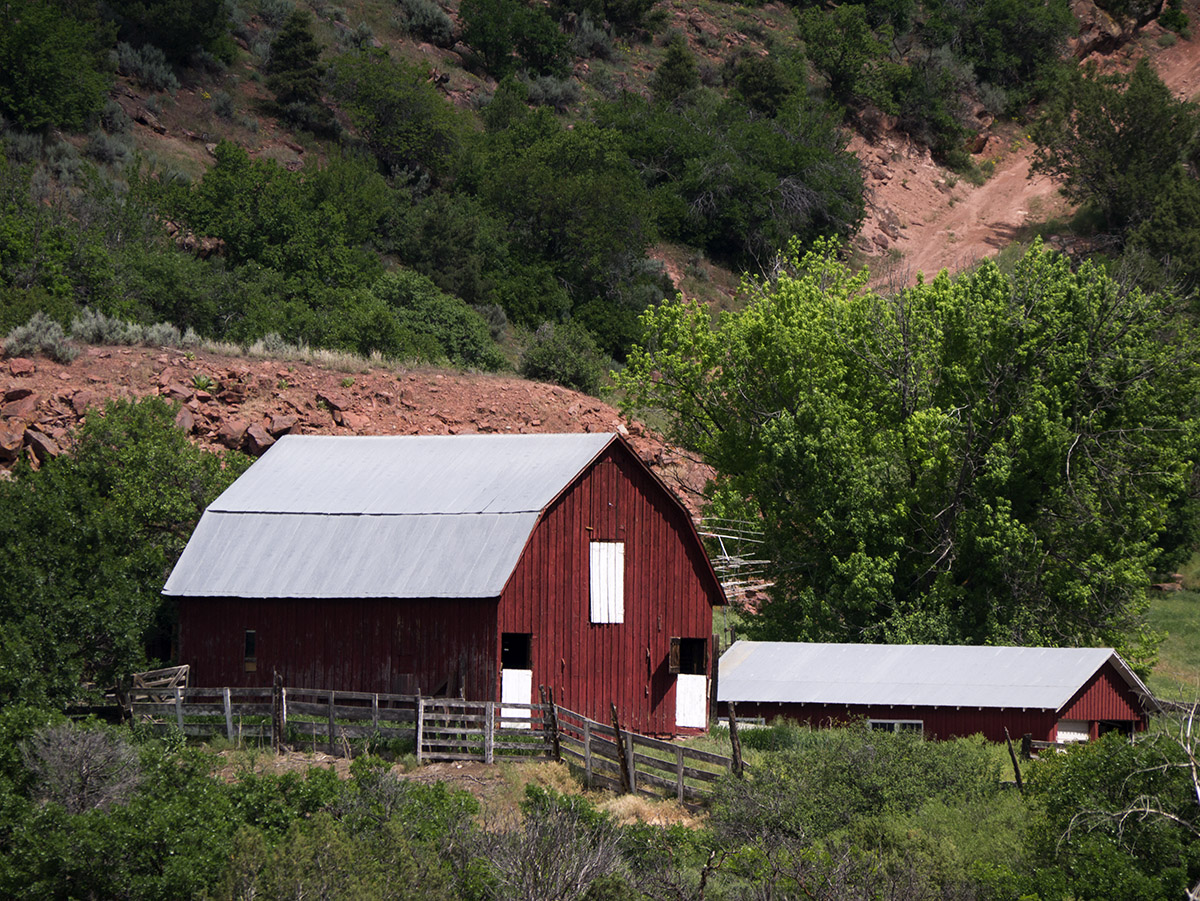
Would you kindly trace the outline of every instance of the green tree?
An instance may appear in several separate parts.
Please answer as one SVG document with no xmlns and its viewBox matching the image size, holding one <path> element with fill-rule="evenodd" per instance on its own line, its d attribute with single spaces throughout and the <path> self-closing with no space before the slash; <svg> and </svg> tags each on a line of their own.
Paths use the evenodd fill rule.
<svg viewBox="0 0 1200 901">
<path fill-rule="evenodd" d="M 724 506 L 763 521 L 774 583 L 770 600 L 748 624 L 749 634 L 776 639 L 1116 646 L 1140 668 L 1152 660 L 1154 640 L 1144 625 L 1147 576 L 1163 550 L 1195 537 L 1168 533 L 1173 506 L 1185 497 L 1196 465 L 1198 348 L 1192 323 L 1169 313 L 1162 298 L 1125 290 L 1090 265 L 1073 274 L 1066 260 L 1038 246 L 1007 277 L 991 263 L 952 281 L 946 274 L 889 298 L 873 294 L 824 247 L 789 264 L 795 268 L 771 282 L 752 284 L 749 306 L 712 324 L 706 308 L 670 303 L 645 312 L 646 345 L 634 351 L 618 381 L 635 404 L 669 410 L 671 439 L 702 454 L 717 469 L 716 496 Z"/>
<path fill-rule="evenodd" d="M 666 46 L 666 51 L 649 82 L 649 86 L 656 100 L 663 103 L 673 103 L 684 97 L 699 86 L 699 74 L 694 54 L 689 49 L 685 38 L 680 34 L 674 34 Z"/>
<path fill-rule="evenodd" d="M 283 26 L 271 44 L 271 52 L 267 70 L 267 86 L 276 95 L 276 100 L 287 116 L 302 125 L 311 124 L 324 128 L 331 127 L 332 117 L 321 101 L 321 81 L 325 66 L 320 63 L 321 47 L 314 34 L 311 15 L 306 10 L 294 9 L 285 21 Z"/>
<path fill-rule="evenodd" d="M 881 64 L 886 57 L 887 41 L 890 37 L 890 26 L 881 26 L 882 36 L 877 36 L 868 21 L 866 7 L 851 3 L 843 3 L 830 9 L 812 8 L 805 10 L 798 18 L 799 34 L 805 45 L 805 54 L 816 70 L 827 78 L 830 96 L 844 106 L 858 105 L 865 100 L 876 101 L 881 94 L 878 75 Z"/>
<path fill-rule="evenodd" d="M 7 549 L 0 562 L 0 700 L 7 704 L 19 699 L 33 704 L 64 705 L 86 694 L 85 682 L 101 688 L 146 663 L 146 643 L 170 628 L 159 590 L 205 506 L 239 474 L 248 462 L 238 455 L 218 456 L 191 446 L 173 423 L 174 411 L 160 399 L 149 399 L 138 403 L 110 402 L 103 416 L 90 416 L 77 435 L 74 453 L 47 461 L 37 472 L 20 466 L 13 481 L 0 483 L 0 542 Z"/>
<path fill-rule="evenodd" d="M 175 64 L 184 64 L 197 49 L 207 49 L 226 59 L 232 59 L 235 48 L 228 34 L 229 17 L 224 0 L 106 0 L 104 7 L 118 27 L 120 39 L 136 46 L 152 45 L 163 51 L 169 61 Z"/>
<path fill-rule="evenodd" d="M 456 167 L 463 126 L 455 110 L 430 83 L 427 68 L 391 60 L 385 50 L 369 50 L 342 55 L 332 65 L 336 92 L 342 99 L 352 122 L 376 157 L 394 175 L 425 176 L 436 182 L 449 177 Z"/>
<path fill-rule="evenodd" d="M 1106 76 L 1072 70 L 1031 132 L 1038 146 L 1033 169 L 1061 179 L 1064 193 L 1075 202 L 1095 205 L 1108 225 L 1123 231 L 1147 219 L 1180 173 L 1181 166 L 1195 157 L 1199 118 L 1194 104 L 1175 98 L 1144 58 L 1129 75 Z"/>
<path fill-rule="evenodd" d="M 79 130 L 102 108 L 113 73 L 106 59 L 112 31 L 94 21 L 82 21 L 71 16 L 53 0 L 8 0 L 0 5 L 0 113 L 25 131 L 52 127 Z"/>
</svg>

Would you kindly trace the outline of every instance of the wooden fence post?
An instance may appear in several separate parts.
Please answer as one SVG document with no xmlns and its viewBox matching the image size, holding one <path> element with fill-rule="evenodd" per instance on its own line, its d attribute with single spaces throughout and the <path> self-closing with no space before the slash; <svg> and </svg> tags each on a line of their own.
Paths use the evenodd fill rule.
<svg viewBox="0 0 1200 901">
<path fill-rule="evenodd" d="M 334 704 L 335 692 L 331 689 L 328 694 L 328 736 L 329 752 L 332 756 L 335 752 L 334 748 L 335 736 L 335 721 Z"/>
<path fill-rule="evenodd" d="M 1022 735 L 1021 746 L 1021 758 L 1028 760 L 1032 758 L 1032 737 L 1031 733 L 1026 733 Z"/>
<path fill-rule="evenodd" d="M 416 698 L 417 713 L 416 726 L 416 760 L 419 766 L 422 762 L 423 733 L 424 729 L 424 700 L 419 693 Z"/>
<path fill-rule="evenodd" d="M 1004 728 L 1007 747 L 1009 752 L 1014 772 L 1016 785 L 1020 793 L 1023 793 L 1023 785 L 1022 778 L 1016 753 L 1007 727 Z"/>
<path fill-rule="evenodd" d="M 494 736 L 496 724 L 495 709 L 495 705 L 493 701 L 486 701 L 485 706 L 484 743 L 484 760 L 485 764 L 492 764 L 494 755 Z"/>
<path fill-rule="evenodd" d="M 625 745 L 619 723 L 618 713 L 615 704 L 610 702 L 611 715 L 617 759 L 620 776 L 621 785 L 623 793 L 631 793 L 631 782 L 629 768 L 629 760 L 625 752 Z"/>
<path fill-rule="evenodd" d="M 549 705 L 550 727 L 553 757 L 558 762 L 562 761 L 557 707 L 555 701 L 553 687 L 548 688 Z"/>
<path fill-rule="evenodd" d="M 223 689 L 223 702 L 226 725 L 226 735 L 228 740 L 232 741 L 234 736 L 233 729 L 231 705 L 231 696 L 230 689 L 227 687 Z"/>
<path fill-rule="evenodd" d="M 176 723 L 180 733 L 183 733 L 184 727 L 182 689 L 178 685 L 174 687 Z"/>
<path fill-rule="evenodd" d="M 676 754 L 677 797 L 678 803 L 683 803 L 684 799 L 684 753 L 682 747 L 676 747 Z"/>
<path fill-rule="evenodd" d="M 273 674 L 272 699 L 272 709 L 271 726 L 272 736 L 271 741 L 272 749 L 275 753 L 279 752 L 283 744 L 285 714 L 283 708 L 283 679 L 277 670 Z"/>
<path fill-rule="evenodd" d="M 732 767 L 734 775 L 741 778 L 743 774 L 743 763 L 741 747 L 737 729 L 736 704 L 729 700 L 728 705 L 732 760 Z"/>
<path fill-rule="evenodd" d="M 372 726 L 375 731 L 378 731 L 379 727 L 379 697 L 378 693 L 374 693 L 372 697 Z"/>
<path fill-rule="evenodd" d="M 591 729 L 591 720 L 584 716 L 583 721 L 584 781 L 588 788 L 592 788 L 592 769 L 593 765 L 592 758 Z"/>
</svg>

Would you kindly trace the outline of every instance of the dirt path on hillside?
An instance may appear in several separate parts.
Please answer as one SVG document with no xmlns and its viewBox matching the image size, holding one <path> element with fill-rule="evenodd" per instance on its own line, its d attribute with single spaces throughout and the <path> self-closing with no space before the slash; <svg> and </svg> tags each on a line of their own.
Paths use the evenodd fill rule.
<svg viewBox="0 0 1200 901">
<path fill-rule="evenodd" d="M 976 186 L 935 164 L 926 149 L 915 147 L 901 136 L 892 133 L 875 145 L 857 137 L 850 145 L 864 163 L 868 218 L 855 245 L 869 260 L 877 288 L 911 285 L 922 272 L 927 280 L 944 268 L 954 273 L 994 254 L 1021 237 L 1023 228 L 1070 214 L 1071 208 L 1052 179 L 1030 173 L 1034 146 L 1016 124 L 993 128 L 975 163 L 995 168 L 984 184 Z M 1153 23 L 1115 54 L 1095 59 L 1107 71 L 1127 69 L 1139 58 L 1149 54 L 1161 78 L 1180 98 L 1195 99 L 1200 93 L 1200 2 L 1192 0 L 1184 5 L 1198 33 L 1164 48 L 1163 30 Z"/>
</svg>

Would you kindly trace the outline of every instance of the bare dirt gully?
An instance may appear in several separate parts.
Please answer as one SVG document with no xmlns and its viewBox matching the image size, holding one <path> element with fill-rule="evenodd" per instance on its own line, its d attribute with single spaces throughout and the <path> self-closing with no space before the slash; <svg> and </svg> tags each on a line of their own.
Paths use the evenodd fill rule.
<svg viewBox="0 0 1200 901">
<path fill-rule="evenodd" d="M 983 131 L 974 162 L 995 170 L 983 184 L 977 186 L 935 164 L 925 148 L 918 148 L 898 134 L 886 133 L 873 144 L 858 136 L 850 145 L 863 162 L 867 193 L 867 218 L 855 247 L 866 257 L 877 287 L 911 285 L 921 273 L 928 282 L 943 268 L 953 273 L 995 254 L 1022 235 L 1023 229 L 1072 212 L 1053 180 L 1030 172 L 1034 146 L 1018 124 L 995 122 Z M 1184 6 L 1198 32 L 1189 39 L 1172 39 L 1156 23 L 1124 37 L 1120 50 L 1106 54 L 1088 53 L 1084 57 L 1106 71 L 1125 71 L 1143 56 L 1149 56 L 1160 77 L 1180 97 L 1193 100 L 1200 91 L 1200 3 L 1188 2 Z M 1112 27 L 1112 23 L 1084 18 L 1080 37 Z"/>
</svg>

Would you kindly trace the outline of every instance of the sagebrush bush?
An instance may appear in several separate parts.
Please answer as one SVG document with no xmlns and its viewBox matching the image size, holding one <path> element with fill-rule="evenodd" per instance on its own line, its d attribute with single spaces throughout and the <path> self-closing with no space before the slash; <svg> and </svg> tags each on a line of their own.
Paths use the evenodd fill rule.
<svg viewBox="0 0 1200 901">
<path fill-rule="evenodd" d="M 124 135 L 111 135 L 100 129 L 96 129 L 91 132 L 84 149 L 87 156 L 99 162 L 108 164 L 125 165 L 133 159 L 133 149 L 129 140 Z"/>
<path fill-rule="evenodd" d="M 108 316 L 103 313 L 86 308 L 72 320 L 70 328 L 72 337 L 87 344 L 110 345 L 137 345 L 143 343 L 144 331 L 140 325 Z"/>
<path fill-rule="evenodd" d="M 168 91 L 173 93 L 179 88 L 179 82 L 163 51 L 153 45 L 147 44 L 138 48 L 121 41 L 114 52 L 114 60 L 119 71 L 134 78 L 141 86 L 154 91 Z"/>
<path fill-rule="evenodd" d="M 39 310 L 34 313 L 26 325 L 15 327 L 7 336 L 4 343 L 5 353 L 9 356 L 22 356 L 42 354 L 59 363 L 68 363 L 78 355 L 78 349 L 68 341 L 64 330 L 60 324 Z"/>
<path fill-rule="evenodd" d="M 611 37 L 603 27 L 594 23 L 588 13 L 584 12 L 577 21 L 571 43 L 571 48 L 577 57 L 608 59 L 612 56 L 613 49 Z"/>
<path fill-rule="evenodd" d="M 581 93 L 578 83 L 569 78 L 561 78 L 551 75 L 543 75 L 530 79 L 527 83 L 530 102 L 536 105 L 549 106 L 560 112 L 565 111 L 570 105 L 579 101 Z"/>
<path fill-rule="evenodd" d="M 435 0 L 402 0 L 401 5 L 404 11 L 404 26 L 409 34 L 441 47 L 449 47 L 453 42 L 453 23 L 447 14 Z"/>
<path fill-rule="evenodd" d="M 179 329 L 171 323 L 157 323 L 145 327 L 143 343 L 149 346 L 166 347 L 176 347 L 181 345 L 183 339 Z"/>
<path fill-rule="evenodd" d="M 101 114 L 101 124 L 105 131 L 111 135 L 126 134 L 132 129 L 132 121 L 120 104 L 113 100 L 108 100 Z"/>
<path fill-rule="evenodd" d="M 228 121 L 232 120 L 234 112 L 234 104 L 231 96 L 226 91 L 217 91 L 212 96 L 211 104 L 214 112 L 218 117 Z"/>
</svg>

